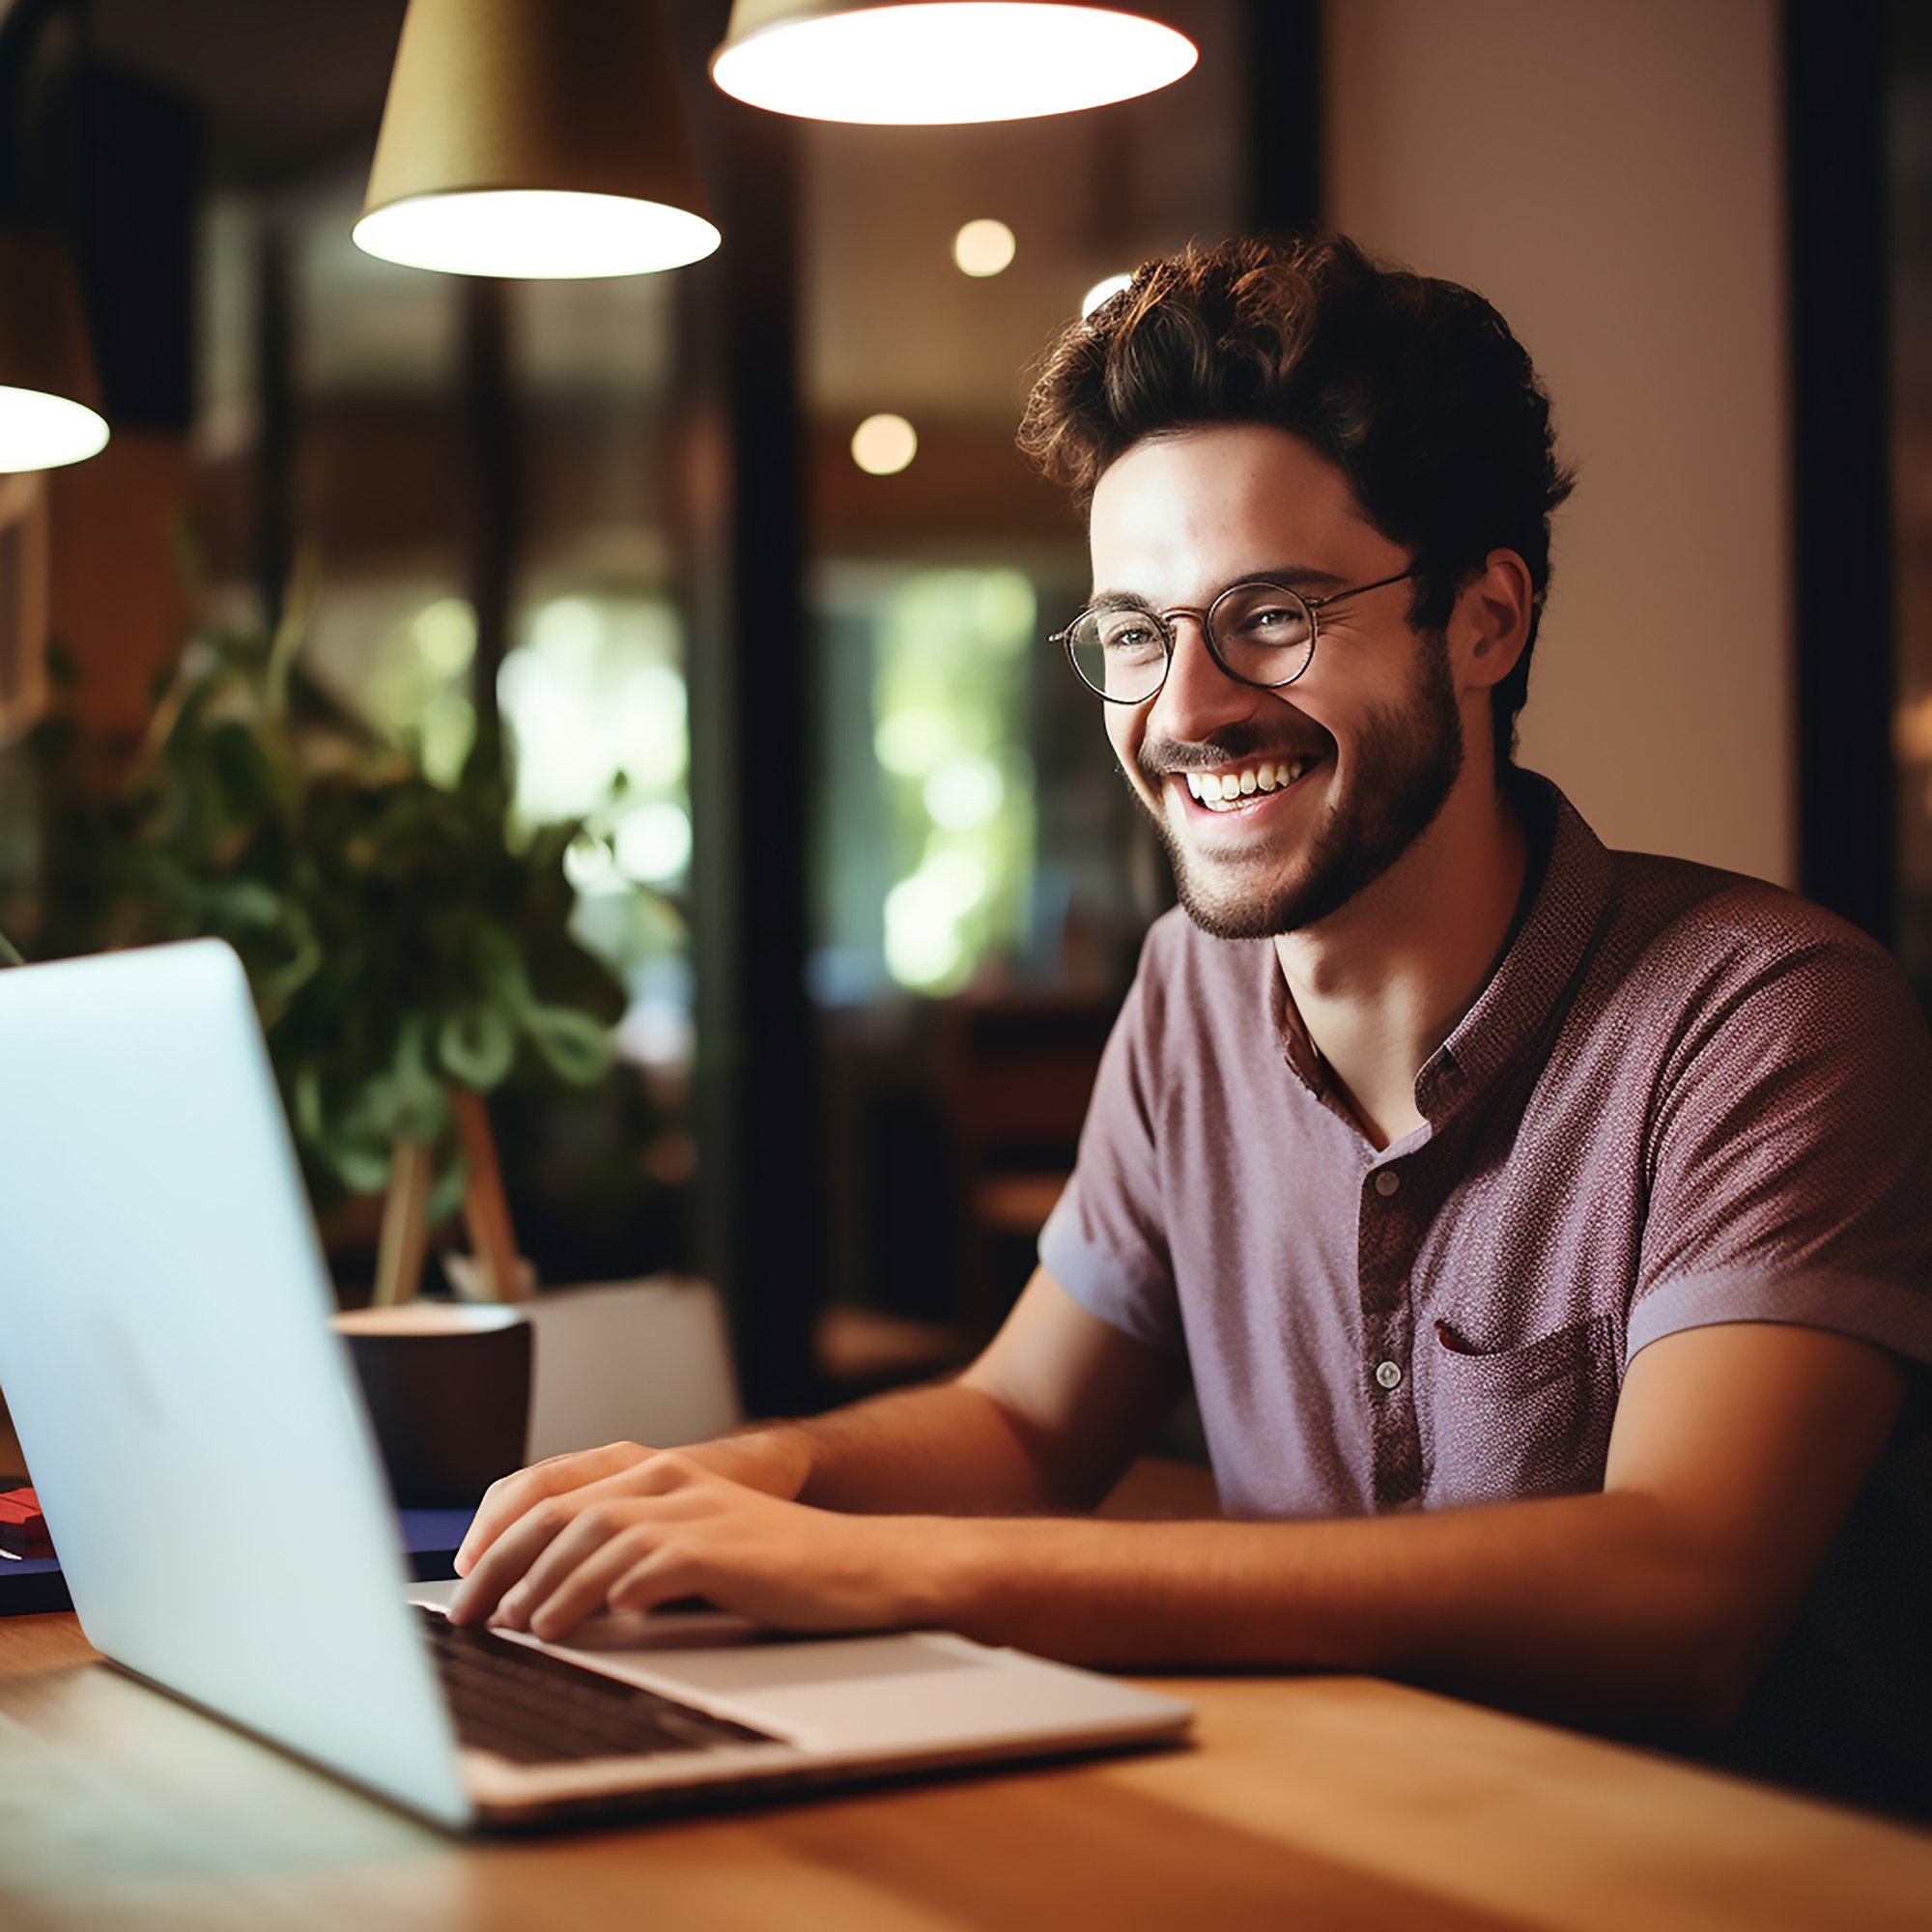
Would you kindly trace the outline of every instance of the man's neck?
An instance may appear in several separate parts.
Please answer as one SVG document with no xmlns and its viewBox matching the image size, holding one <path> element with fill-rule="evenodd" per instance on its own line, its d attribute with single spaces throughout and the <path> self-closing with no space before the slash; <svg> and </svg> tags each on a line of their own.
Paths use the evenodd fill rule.
<svg viewBox="0 0 1932 1932">
<path fill-rule="evenodd" d="M 1320 926 L 1277 937 L 1275 947 L 1289 991 L 1334 1085 L 1376 1148 L 1384 1148 L 1424 1124 L 1413 1094 L 1417 1074 L 1469 1007 L 1498 963 L 1517 916 L 1527 868 L 1527 836 L 1520 814 L 1488 772 L 1465 772 L 1435 820 L 1390 870 Z"/>
</svg>

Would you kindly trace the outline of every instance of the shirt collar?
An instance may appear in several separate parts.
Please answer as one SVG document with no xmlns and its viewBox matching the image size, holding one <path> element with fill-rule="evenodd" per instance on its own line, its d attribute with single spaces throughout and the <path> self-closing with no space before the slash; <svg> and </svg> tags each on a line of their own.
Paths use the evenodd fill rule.
<svg viewBox="0 0 1932 1932">
<path fill-rule="evenodd" d="M 1421 1069 L 1416 1084 L 1417 1106 L 1434 1122 L 1487 1091 L 1544 1033 L 1582 962 L 1610 901 L 1615 862 L 1557 786 L 1536 775 L 1518 770 L 1508 781 L 1528 835 L 1529 863 L 1520 918 L 1497 966 L 1447 1038 Z M 1328 1098 L 1326 1072 L 1269 945 L 1265 949 L 1272 1023 L 1287 1064 L 1317 1098 Z"/>
<path fill-rule="evenodd" d="M 1537 1043 L 1563 1003 L 1610 904 L 1614 875 L 1614 859 L 1556 785 L 1535 775 L 1517 771 L 1510 781 L 1530 840 L 1531 866 L 1522 915 L 1498 965 L 1444 1042 L 1417 1075 L 1417 1105 L 1432 1121 L 1486 1092 Z"/>
</svg>

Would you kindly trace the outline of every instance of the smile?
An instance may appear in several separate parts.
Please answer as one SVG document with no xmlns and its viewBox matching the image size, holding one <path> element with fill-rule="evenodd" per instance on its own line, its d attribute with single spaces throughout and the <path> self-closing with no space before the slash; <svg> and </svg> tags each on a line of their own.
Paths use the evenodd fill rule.
<svg viewBox="0 0 1932 1932">
<path fill-rule="evenodd" d="M 1219 773 L 1189 771 L 1184 774 L 1189 794 L 1208 810 L 1220 812 L 1239 810 L 1260 797 L 1268 795 L 1294 783 L 1317 760 L 1310 756 L 1284 762 L 1264 762 Z"/>
</svg>

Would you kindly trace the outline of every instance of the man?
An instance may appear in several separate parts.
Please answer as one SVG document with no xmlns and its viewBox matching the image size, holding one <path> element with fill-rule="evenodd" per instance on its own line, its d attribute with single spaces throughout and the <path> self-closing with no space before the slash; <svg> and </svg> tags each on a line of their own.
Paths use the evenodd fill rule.
<svg viewBox="0 0 1932 1932">
<path fill-rule="evenodd" d="M 1062 638 L 1173 861 L 1183 908 L 1155 924 L 1100 1073 L 1073 1181 L 1041 1238 L 1041 1264 L 999 1336 L 959 1380 L 672 1454 L 621 1443 L 535 1466 L 494 1488 L 461 1554 L 457 1611 L 560 1636 L 592 1612 L 692 1595 L 798 1629 L 933 1624 L 1094 1664 L 1298 1664 L 1398 1673 L 1626 1729 L 1711 1730 L 1733 1722 L 1832 1550 L 1859 1547 L 1853 1504 L 1909 1447 L 1907 1366 L 1932 1359 L 1932 1052 L 1899 977 L 1881 951 L 1819 910 L 1754 881 L 1603 848 L 1557 792 L 1509 759 L 1548 570 L 1548 515 L 1568 493 L 1534 371 L 1497 314 L 1468 290 L 1372 266 L 1343 239 L 1235 243 L 1156 263 L 1051 350 L 1021 440 L 1089 505 L 1094 600 Z M 1192 1373 L 1229 1521 L 1147 1524 L 1082 1520 L 1156 1430 Z"/>
</svg>

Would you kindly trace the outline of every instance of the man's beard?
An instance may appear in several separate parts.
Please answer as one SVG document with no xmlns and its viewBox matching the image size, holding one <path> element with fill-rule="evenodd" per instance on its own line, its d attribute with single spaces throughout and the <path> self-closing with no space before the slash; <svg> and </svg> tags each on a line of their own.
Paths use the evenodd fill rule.
<svg viewBox="0 0 1932 1932">
<path fill-rule="evenodd" d="M 1348 789 L 1334 804 L 1309 842 L 1306 860 L 1290 880 L 1242 886 L 1238 873 L 1249 869 L 1262 876 L 1280 861 L 1274 852 L 1259 847 L 1248 860 L 1196 861 L 1169 823 L 1165 803 L 1150 811 L 1172 865 L 1179 901 L 1197 924 L 1211 936 L 1228 939 L 1264 938 L 1311 926 L 1333 914 L 1392 867 L 1435 820 L 1461 772 L 1463 754 L 1460 720 L 1444 641 L 1438 633 L 1418 637 L 1419 684 L 1406 704 L 1371 713 L 1355 746 Z M 1222 766 L 1277 750 L 1257 731 L 1242 730 L 1203 745 L 1143 744 L 1137 760 L 1156 799 L 1164 799 L 1164 777 L 1176 771 Z M 1234 875 L 1210 888 L 1208 877 L 1218 869 Z"/>
</svg>

